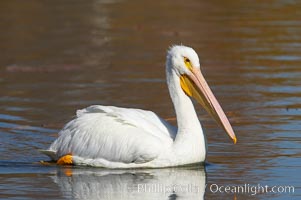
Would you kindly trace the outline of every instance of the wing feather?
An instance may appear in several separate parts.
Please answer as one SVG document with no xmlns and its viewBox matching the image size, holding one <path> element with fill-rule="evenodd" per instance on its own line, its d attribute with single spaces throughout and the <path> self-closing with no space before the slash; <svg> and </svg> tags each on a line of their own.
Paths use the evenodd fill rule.
<svg viewBox="0 0 301 200">
<path fill-rule="evenodd" d="M 57 157 L 70 153 L 77 156 L 94 159 L 99 158 L 105 159 L 112 162 L 135 163 L 141 163 L 148 162 L 158 157 L 161 152 L 164 152 L 165 147 L 172 144 L 175 133 L 175 129 L 170 125 L 152 112 L 136 109 L 129 109 L 110 106 L 96 106 L 96 105 L 77 111 L 77 117 L 65 125 L 65 127 L 60 131 L 58 139 L 51 145 L 49 150 L 57 152 Z"/>
</svg>

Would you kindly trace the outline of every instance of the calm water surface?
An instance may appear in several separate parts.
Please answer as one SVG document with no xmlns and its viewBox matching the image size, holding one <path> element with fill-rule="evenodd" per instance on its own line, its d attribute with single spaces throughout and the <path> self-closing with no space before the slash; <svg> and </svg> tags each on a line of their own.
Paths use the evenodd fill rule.
<svg viewBox="0 0 301 200">
<path fill-rule="evenodd" d="M 301 199 L 301 193 L 301 25 L 301 5 L 299 1 L 290 0 L 254 1 L 231 0 L 227 1 L 199 1 L 195 0 L 177 1 L 133 1 L 111 0 L 69 1 L 21 1 L 13 0 L 0 3 L 0 166 L 0 199 L 120 199 L 159 199 Z M 233 145 L 226 135 L 200 107 L 196 106 L 208 140 L 208 156 L 206 165 L 171 169 L 147 170 L 110 170 L 75 167 L 70 168 L 51 166 L 42 166 L 37 162 L 48 158 L 39 153 L 38 149 L 47 148 L 63 125 L 74 116 L 76 110 L 92 104 L 98 104 L 140 108 L 151 110 L 165 118 L 174 117 L 174 113 L 165 82 L 164 65 L 167 46 L 181 43 L 194 47 L 201 58 L 202 70 L 217 98 L 228 115 L 238 137 L 238 144 Z M 256 195 L 251 191 L 243 194 L 214 192 L 214 186 L 245 186 L 294 186 L 294 193 L 285 192 L 271 193 L 262 192 Z M 149 186 L 158 187 L 146 190 Z M 172 185 L 180 187 L 173 190 Z"/>
</svg>

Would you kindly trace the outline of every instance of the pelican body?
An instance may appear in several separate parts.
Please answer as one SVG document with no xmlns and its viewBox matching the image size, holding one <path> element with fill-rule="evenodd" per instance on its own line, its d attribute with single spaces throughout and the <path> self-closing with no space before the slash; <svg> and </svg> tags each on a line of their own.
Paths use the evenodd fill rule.
<svg viewBox="0 0 301 200">
<path fill-rule="evenodd" d="M 157 168 L 178 166 L 204 162 L 206 158 L 206 141 L 191 98 L 195 98 L 236 143 L 236 137 L 230 124 L 222 109 L 211 91 L 202 74 L 200 68 L 200 64 L 198 56 L 192 48 L 180 45 L 170 47 L 167 53 L 166 68 L 166 75 L 168 88 L 174 107 L 177 119 L 177 123 L 178 127 L 174 127 L 154 113 L 150 111 L 128 108 L 122 108 L 111 106 L 94 105 L 77 111 L 75 119 L 66 124 L 63 129 L 59 132 L 59 136 L 50 146 L 48 150 L 41 151 L 59 164 L 85 165 L 109 168 Z"/>
</svg>

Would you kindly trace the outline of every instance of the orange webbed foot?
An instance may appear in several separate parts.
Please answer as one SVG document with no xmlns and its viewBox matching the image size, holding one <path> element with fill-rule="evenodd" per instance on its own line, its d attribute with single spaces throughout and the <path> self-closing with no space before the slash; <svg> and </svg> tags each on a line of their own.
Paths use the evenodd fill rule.
<svg viewBox="0 0 301 200">
<path fill-rule="evenodd" d="M 59 158 L 59 160 L 57 160 L 57 164 L 60 165 L 73 165 L 72 156 L 71 154 L 66 154 L 68 155 L 65 155 Z"/>
</svg>

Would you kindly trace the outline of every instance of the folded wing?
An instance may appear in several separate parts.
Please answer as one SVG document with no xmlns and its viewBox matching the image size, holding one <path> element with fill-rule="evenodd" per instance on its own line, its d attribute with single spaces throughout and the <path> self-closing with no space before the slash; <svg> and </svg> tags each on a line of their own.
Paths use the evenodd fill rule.
<svg viewBox="0 0 301 200">
<path fill-rule="evenodd" d="M 168 145 L 172 145 L 176 132 L 175 128 L 152 112 L 138 109 L 133 109 L 121 108 L 110 106 L 100 106 L 96 105 L 77 111 L 77 117 L 65 125 L 65 126 L 59 133 L 58 139 L 50 146 L 49 151 L 56 152 L 57 158 L 69 154 L 87 158 L 95 159 L 100 158 L 114 162 L 133 163 L 142 163 L 151 161 L 160 155 Z"/>
</svg>

